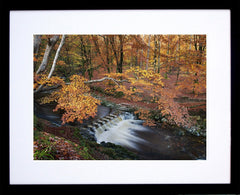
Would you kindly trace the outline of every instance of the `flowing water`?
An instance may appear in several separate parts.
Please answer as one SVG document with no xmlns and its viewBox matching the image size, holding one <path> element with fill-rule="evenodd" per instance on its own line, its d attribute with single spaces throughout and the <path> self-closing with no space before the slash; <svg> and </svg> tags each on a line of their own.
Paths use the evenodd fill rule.
<svg viewBox="0 0 240 195">
<path fill-rule="evenodd" d="M 123 146 L 136 153 L 143 159 L 147 159 L 152 160 L 156 159 L 161 160 L 184 160 L 201 159 L 205 159 L 205 144 L 203 140 L 205 138 L 198 137 L 191 135 L 179 135 L 179 130 L 168 129 L 152 128 L 142 125 L 143 121 L 141 120 L 137 120 L 135 116 L 130 113 L 126 112 L 121 114 L 117 117 L 111 120 L 107 121 L 102 125 L 98 127 L 94 128 L 96 138 L 98 143 L 105 142 L 110 142 L 119 145 Z"/>
<path fill-rule="evenodd" d="M 142 125 L 143 121 L 138 119 L 131 113 L 127 112 L 123 112 L 117 115 L 111 114 L 109 107 L 99 106 L 96 120 L 86 121 L 86 125 L 88 125 L 88 130 L 93 132 L 98 143 L 109 142 L 122 146 L 138 154 L 142 159 L 151 160 L 183 160 L 206 159 L 206 147 L 205 138 L 195 136 L 190 134 L 180 135 L 178 129 L 152 128 Z M 34 113 L 39 117 L 50 121 L 54 126 L 61 126 L 61 115 L 58 113 L 52 112 L 53 106 L 34 104 Z"/>
<path fill-rule="evenodd" d="M 136 133 L 138 131 L 146 131 L 149 129 L 141 125 L 143 121 L 135 119 L 133 114 L 129 113 L 124 113 L 113 119 L 106 122 L 101 126 L 98 127 L 94 129 L 95 131 L 95 135 L 98 143 L 105 142 L 109 142 L 120 145 L 132 148 L 137 148 L 137 147 L 136 143 L 140 143 L 145 142 L 145 140 L 137 136 Z"/>
</svg>

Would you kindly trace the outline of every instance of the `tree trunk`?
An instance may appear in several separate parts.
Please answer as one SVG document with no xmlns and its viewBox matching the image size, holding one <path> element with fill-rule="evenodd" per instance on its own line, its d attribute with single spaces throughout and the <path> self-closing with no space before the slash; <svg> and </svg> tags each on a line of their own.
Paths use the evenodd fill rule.
<svg viewBox="0 0 240 195">
<path fill-rule="evenodd" d="M 130 64 L 130 68 L 134 67 L 133 66 L 133 47 L 131 47 L 131 55 Z"/>
<path fill-rule="evenodd" d="M 148 70 L 149 54 L 150 52 L 150 43 L 151 35 L 149 35 L 148 46 L 147 54 L 146 65 L 146 70 Z"/>
<path fill-rule="evenodd" d="M 143 64 L 143 49 L 141 49 L 140 58 L 140 68 L 142 68 Z"/>
<path fill-rule="evenodd" d="M 120 45 L 120 59 L 118 64 L 117 65 L 117 73 L 122 73 L 123 59 L 123 35 L 119 35 Z"/>
<path fill-rule="evenodd" d="M 141 48 L 142 47 L 141 49 L 140 60 L 140 68 L 144 67 L 143 66 L 143 45 L 145 45 L 145 43 L 144 39 L 145 35 L 144 34 L 142 38 L 140 35 L 140 37 L 142 40 L 141 46 L 142 44 Z"/>
<path fill-rule="evenodd" d="M 40 45 L 41 43 L 41 35 L 34 35 L 34 54 L 38 54 Z"/>
<path fill-rule="evenodd" d="M 160 57 L 161 43 L 161 38 L 159 38 L 159 43 L 158 41 L 159 46 L 158 57 L 158 73 L 160 73 L 160 65 L 161 67 L 160 62 Z"/>
<path fill-rule="evenodd" d="M 179 36 L 178 45 L 176 51 L 176 57 L 175 62 L 177 66 L 177 76 L 175 85 L 179 84 L 178 83 L 179 76 L 180 72 L 180 35 L 177 36 Z"/>
<path fill-rule="evenodd" d="M 111 69 L 110 71 L 110 67 L 109 60 L 110 62 L 109 57 L 109 40 L 108 36 L 103 36 L 106 48 L 106 65 L 108 73 L 110 73 Z"/>
<path fill-rule="evenodd" d="M 192 35 L 190 35 L 190 41 L 189 46 L 189 50 L 191 50 L 192 39 Z"/>
<path fill-rule="evenodd" d="M 158 35 L 154 35 L 154 72 L 156 72 L 157 66 L 157 54 L 158 46 L 157 37 L 156 36 Z"/>
<path fill-rule="evenodd" d="M 39 73 L 44 71 L 45 70 L 48 63 L 49 57 L 52 50 L 54 46 L 58 40 L 59 39 L 59 35 L 56 35 L 52 37 L 53 38 L 48 39 L 48 43 L 46 47 L 46 48 L 42 62 L 37 71 L 36 74 L 40 74 Z"/>
<path fill-rule="evenodd" d="M 114 54 L 116 61 L 117 67 L 119 63 L 118 58 L 117 52 L 115 46 L 115 36 L 111 36 L 113 37 L 110 37 L 111 46 L 114 53 Z M 118 70 L 119 69 L 115 70 L 118 71 Z"/>
<path fill-rule="evenodd" d="M 138 48 L 136 48 L 136 56 L 135 67 L 138 66 Z"/>
<path fill-rule="evenodd" d="M 171 73 L 171 65 L 169 65 L 169 60 L 168 56 L 170 53 L 170 37 L 168 34 L 168 41 L 167 54 L 167 66 L 169 66 L 169 72 L 167 73 Z"/>
<path fill-rule="evenodd" d="M 96 35 L 92 35 L 92 39 L 94 43 L 96 50 L 98 53 L 105 67 L 105 64 L 107 66 L 103 56 L 105 54 L 102 54 L 98 43 L 98 38 L 97 37 L 93 37 Z"/>
<path fill-rule="evenodd" d="M 56 52 L 54 60 L 50 71 L 48 77 L 49 79 L 51 77 L 55 68 L 58 57 L 61 49 L 64 43 L 65 39 L 65 34 L 64 36 L 63 34 L 62 39 L 58 48 Z"/>
</svg>

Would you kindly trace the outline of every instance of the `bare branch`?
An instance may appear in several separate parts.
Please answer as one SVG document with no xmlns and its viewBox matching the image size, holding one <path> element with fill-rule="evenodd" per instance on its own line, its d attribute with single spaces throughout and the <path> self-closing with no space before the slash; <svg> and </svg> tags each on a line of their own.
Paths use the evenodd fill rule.
<svg viewBox="0 0 240 195">
<path fill-rule="evenodd" d="M 86 84 L 89 84 L 99 82 L 101 82 L 105 80 L 111 80 L 116 84 L 119 86 L 120 86 L 119 83 L 126 82 L 130 82 L 126 80 L 117 80 L 110 77 L 103 77 L 105 78 L 95 80 L 91 80 L 83 82 Z"/>
<path fill-rule="evenodd" d="M 111 80 L 119 87 L 120 87 L 120 83 L 126 82 L 129 83 L 131 83 L 127 80 L 117 80 L 110 77 L 102 77 L 104 78 L 94 80 L 84 81 L 84 84 L 90 84 L 104 81 L 105 80 Z M 33 92 L 35 93 L 41 91 L 46 91 L 56 89 L 60 87 L 62 86 L 60 85 L 53 86 L 46 88 L 43 89 L 42 87 L 44 86 L 42 84 L 38 89 Z M 70 85 L 70 82 L 68 82 L 64 84 L 69 85 Z"/>
</svg>

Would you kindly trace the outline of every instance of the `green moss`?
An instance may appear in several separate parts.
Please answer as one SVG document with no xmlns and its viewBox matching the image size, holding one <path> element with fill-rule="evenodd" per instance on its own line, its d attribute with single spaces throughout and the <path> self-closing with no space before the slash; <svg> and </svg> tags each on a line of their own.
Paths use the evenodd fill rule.
<svg viewBox="0 0 240 195">
<path fill-rule="evenodd" d="M 83 150 L 80 151 L 80 155 L 86 160 L 95 160 L 89 152 L 89 151 L 88 147 L 84 147 Z"/>
<path fill-rule="evenodd" d="M 125 94 L 121 91 L 116 91 L 113 96 L 116 98 L 120 98 L 124 96 Z"/>
<path fill-rule="evenodd" d="M 139 159 L 137 155 L 131 152 L 125 148 L 121 146 L 110 143 L 108 143 L 102 142 L 101 144 L 102 148 L 102 152 L 106 154 L 113 159 L 120 160 L 135 160 Z"/>
<path fill-rule="evenodd" d="M 39 120 L 38 119 L 38 118 L 35 114 L 34 116 L 34 128 L 35 128 L 40 131 L 43 130 L 43 126 L 44 126 L 42 122 Z"/>
</svg>

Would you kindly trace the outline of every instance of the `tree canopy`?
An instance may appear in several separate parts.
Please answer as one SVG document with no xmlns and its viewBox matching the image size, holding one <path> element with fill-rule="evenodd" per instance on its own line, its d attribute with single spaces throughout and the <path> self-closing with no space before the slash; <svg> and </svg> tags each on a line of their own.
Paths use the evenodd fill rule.
<svg viewBox="0 0 240 195">
<path fill-rule="evenodd" d="M 80 122 L 90 117 L 94 117 L 97 111 L 97 106 L 102 102 L 91 95 L 91 90 L 90 86 L 99 83 L 104 84 L 104 91 L 108 94 L 121 93 L 125 99 L 134 102 L 143 102 L 147 97 L 148 102 L 153 102 L 157 105 L 154 109 L 162 116 L 168 119 L 170 123 L 182 126 L 190 126 L 192 121 L 189 118 L 188 108 L 182 106 L 174 100 L 183 90 L 185 94 L 199 95 L 206 92 L 206 35 L 152 35 L 34 35 L 34 92 L 36 93 L 47 87 L 57 86 L 59 89 L 51 93 L 51 95 L 43 98 L 41 103 L 47 103 L 53 101 L 58 102 L 55 111 L 59 109 L 64 110 L 62 117 L 62 124 L 76 120 Z M 149 118 L 150 109 L 146 108 L 140 108 L 135 112 L 140 118 L 144 119 L 147 125 L 154 125 L 154 121 Z"/>
</svg>

